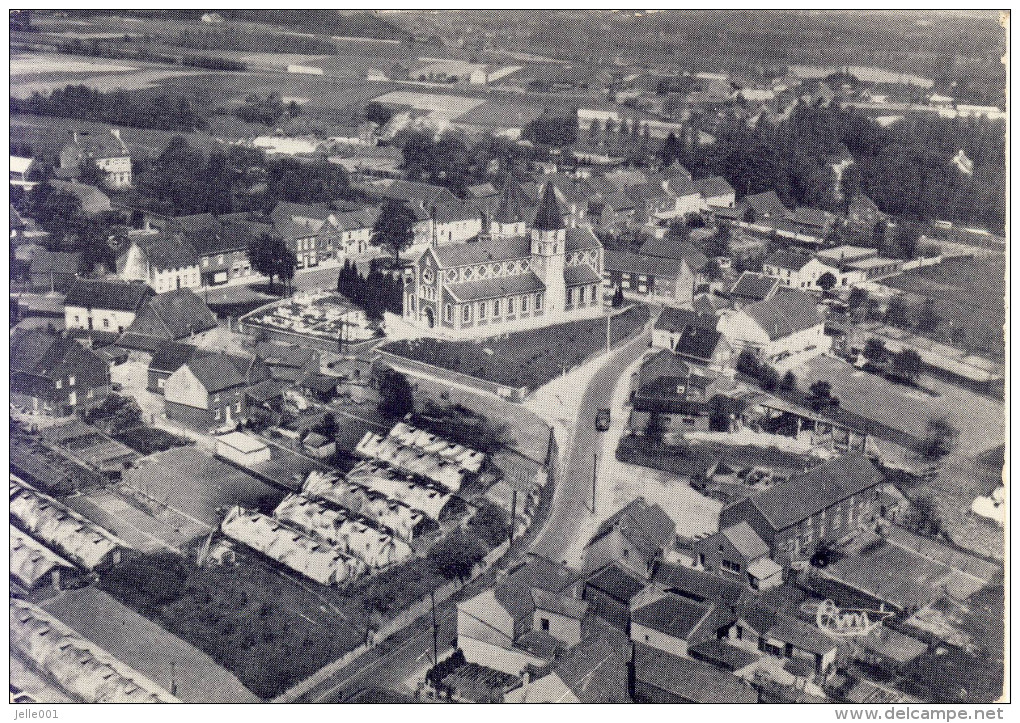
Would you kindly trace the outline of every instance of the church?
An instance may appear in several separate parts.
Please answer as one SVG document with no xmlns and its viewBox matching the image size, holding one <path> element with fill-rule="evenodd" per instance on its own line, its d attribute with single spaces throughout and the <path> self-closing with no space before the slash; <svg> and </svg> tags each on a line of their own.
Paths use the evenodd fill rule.
<svg viewBox="0 0 1020 723">
<path fill-rule="evenodd" d="M 506 184 L 486 235 L 475 242 L 428 248 L 411 267 L 405 277 L 403 319 L 423 329 L 432 329 L 454 337 L 484 336 L 600 315 L 603 311 L 602 282 L 604 262 L 602 245 L 589 227 L 567 227 L 553 184 L 546 184 L 531 225 L 526 224 L 527 213 Z"/>
</svg>

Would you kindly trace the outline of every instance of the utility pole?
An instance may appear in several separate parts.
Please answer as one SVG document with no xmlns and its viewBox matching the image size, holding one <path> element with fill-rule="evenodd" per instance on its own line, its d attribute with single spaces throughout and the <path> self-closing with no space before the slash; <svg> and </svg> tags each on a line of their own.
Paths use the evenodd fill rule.
<svg viewBox="0 0 1020 723">
<path fill-rule="evenodd" d="M 435 597 L 435 590 L 430 591 L 431 599 L 432 632 L 433 646 L 433 660 L 434 664 L 438 664 L 438 630 L 436 618 Z"/>
<path fill-rule="evenodd" d="M 170 660 L 171 665 L 170 674 L 171 679 L 170 682 L 170 688 L 169 693 L 173 696 L 177 696 L 177 685 L 175 673 L 175 660 Z"/>
<path fill-rule="evenodd" d="M 512 492 L 512 510 L 510 518 L 508 545 L 508 553 L 512 548 L 514 538 L 516 517 L 517 499 L 517 491 L 515 488 Z"/>
<path fill-rule="evenodd" d="M 592 514 L 596 514 L 596 501 L 597 479 L 597 453 L 593 453 L 593 465 L 592 488 Z"/>
<path fill-rule="evenodd" d="M 607 317 L 606 340 L 606 352 L 608 356 L 611 350 L 611 318 L 612 314 L 610 313 Z"/>
</svg>

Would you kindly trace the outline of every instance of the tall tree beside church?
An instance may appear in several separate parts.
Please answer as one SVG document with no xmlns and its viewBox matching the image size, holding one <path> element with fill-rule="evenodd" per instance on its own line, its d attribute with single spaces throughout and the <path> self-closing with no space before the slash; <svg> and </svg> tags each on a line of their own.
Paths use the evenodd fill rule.
<svg viewBox="0 0 1020 723">
<path fill-rule="evenodd" d="M 415 218 L 410 208 L 403 202 L 393 199 L 389 199 L 383 205 L 379 216 L 372 230 L 372 242 L 383 247 L 392 252 L 398 267 L 400 260 L 400 253 L 412 245 L 415 238 L 414 226 Z"/>
</svg>

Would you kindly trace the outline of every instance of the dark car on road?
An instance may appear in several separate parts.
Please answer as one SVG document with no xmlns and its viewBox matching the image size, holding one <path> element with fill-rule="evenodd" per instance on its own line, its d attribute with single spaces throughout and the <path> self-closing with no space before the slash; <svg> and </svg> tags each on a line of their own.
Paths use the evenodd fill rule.
<svg viewBox="0 0 1020 723">
<path fill-rule="evenodd" d="M 611 421 L 611 413 L 609 408 L 600 408 L 597 412 L 595 420 L 595 428 L 600 431 L 605 431 L 609 429 Z"/>
</svg>

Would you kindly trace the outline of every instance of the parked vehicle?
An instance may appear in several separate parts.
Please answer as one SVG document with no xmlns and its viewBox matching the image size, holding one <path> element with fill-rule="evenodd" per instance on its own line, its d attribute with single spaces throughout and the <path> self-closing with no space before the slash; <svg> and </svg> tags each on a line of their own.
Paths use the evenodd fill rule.
<svg viewBox="0 0 1020 723">
<path fill-rule="evenodd" d="M 606 431 L 609 429 L 611 421 L 611 413 L 609 408 L 602 408 L 597 411 L 595 422 L 595 426 L 598 431 Z"/>
</svg>

